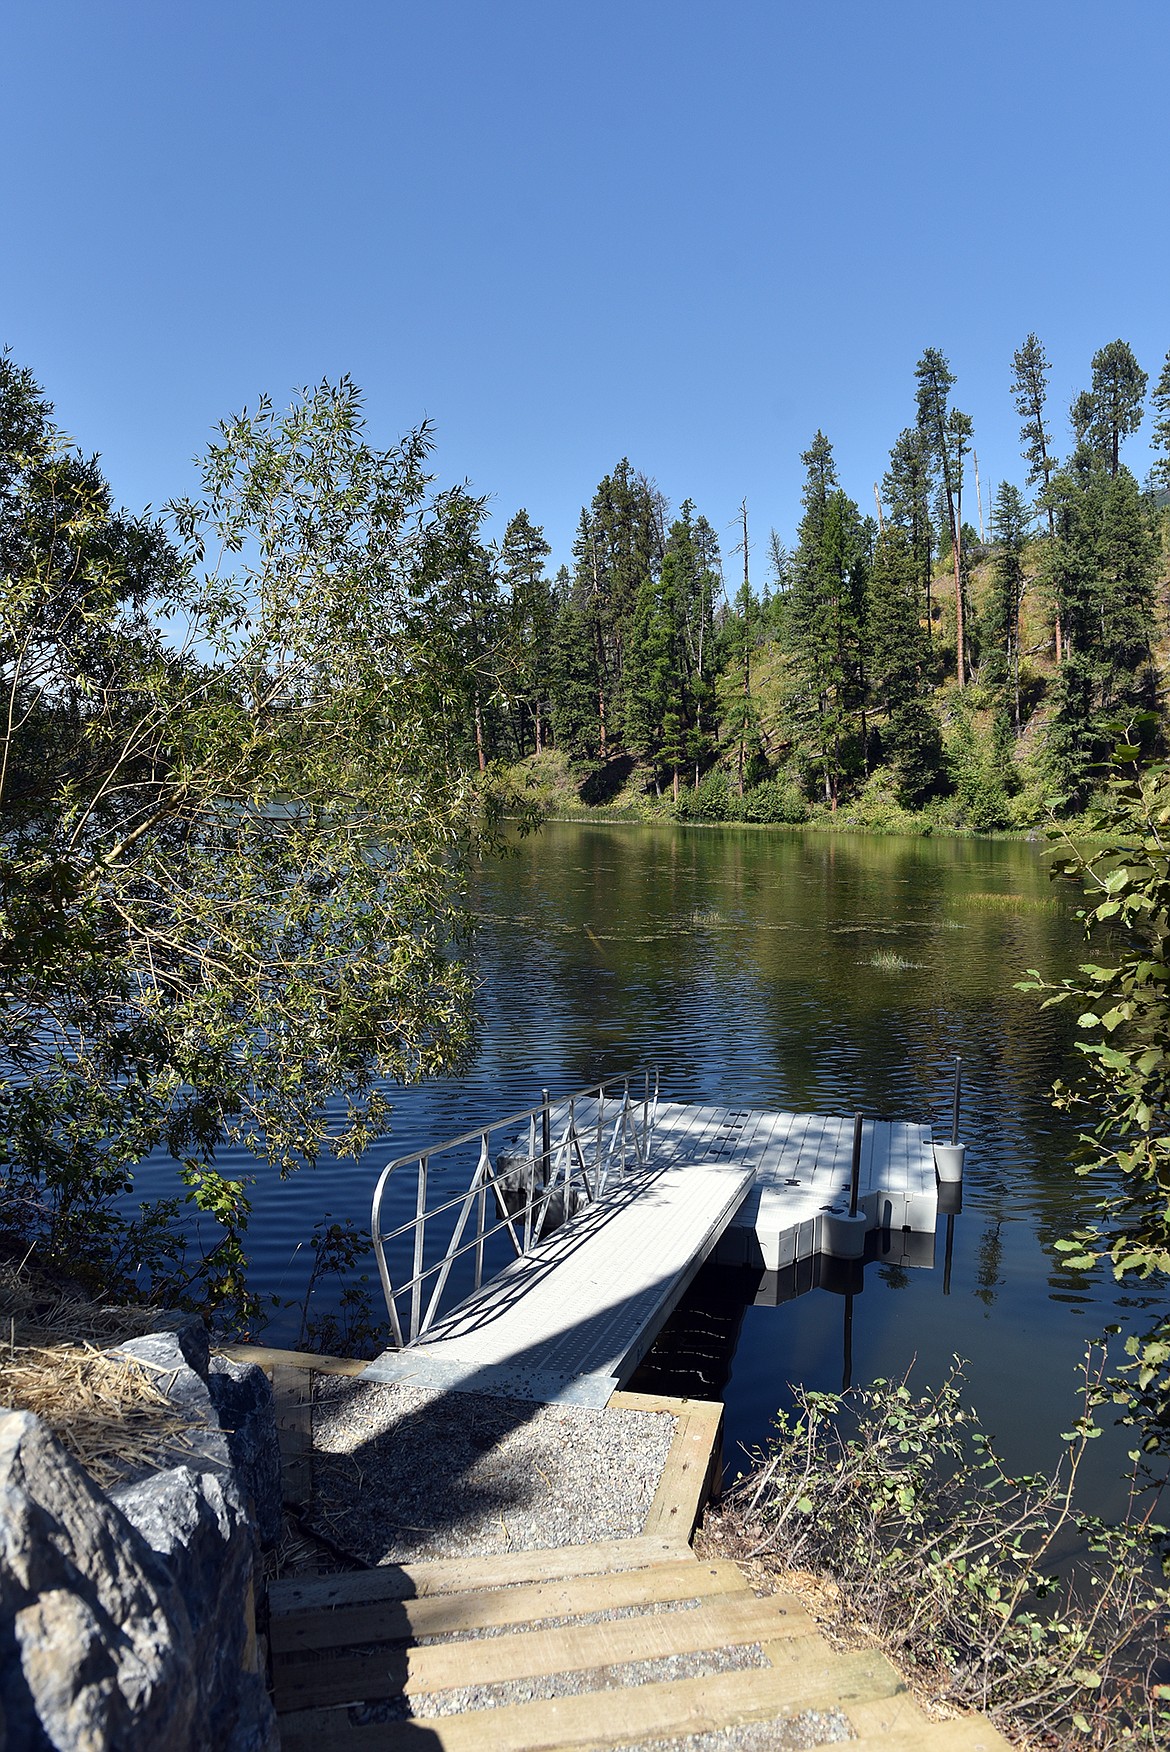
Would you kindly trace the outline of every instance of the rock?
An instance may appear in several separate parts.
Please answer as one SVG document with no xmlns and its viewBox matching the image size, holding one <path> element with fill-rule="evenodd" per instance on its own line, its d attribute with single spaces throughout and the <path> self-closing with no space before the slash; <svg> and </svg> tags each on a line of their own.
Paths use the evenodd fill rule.
<svg viewBox="0 0 1170 1752">
<path fill-rule="evenodd" d="M 163 1562 L 185 1601 L 192 1628 L 201 1737 L 195 1744 L 218 1749 L 229 1745 L 241 1719 L 241 1684 L 254 1660 L 250 1611 L 254 1550 L 252 1530 L 235 1476 L 181 1466 L 116 1489 L 112 1499 Z"/>
<path fill-rule="evenodd" d="M 207 1366 L 201 1373 L 188 1363 L 182 1334 L 178 1332 L 157 1332 L 123 1343 L 114 1354 L 122 1353 L 137 1359 L 191 1427 L 180 1435 L 160 1462 L 161 1466 L 184 1462 L 210 1468 L 221 1474 L 230 1474 L 232 1463 L 229 1440 L 221 1429 L 209 1387 Z"/>
<path fill-rule="evenodd" d="M 262 1369 L 254 1363 L 240 1363 L 217 1355 L 211 1359 L 208 1383 L 211 1400 L 227 1440 L 231 1461 L 262 1546 L 271 1546 L 279 1539 L 283 1524 L 281 1458 L 271 1383 Z"/>
<path fill-rule="evenodd" d="M 26 1412 L 4 1412 L 0 1414 L 0 1694 L 7 1752 L 53 1748 L 129 1752 L 173 1752 L 196 1744 L 196 1685 L 192 1628 L 181 1595 L 140 1536 L 37 1418 Z"/>
<path fill-rule="evenodd" d="M 202 1319 L 195 1315 L 175 1313 L 161 1315 L 156 1333 L 148 1336 L 173 1335 L 188 1366 L 206 1382 L 208 1378 L 210 1359 L 210 1340 L 208 1331 Z"/>
<path fill-rule="evenodd" d="M 258 1367 L 217 1361 L 211 1367 L 202 1323 L 186 1322 L 180 1328 L 129 1341 L 120 1349 L 145 1367 L 191 1426 L 175 1436 L 161 1464 L 104 1494 L 33 1415 L 0 1412 L 0 1752 L 279 1752 L 276 1719 L 257 1664 L 253 1592 L 258 1530 L 274 1538 L 280 1523 L 280 1462 L 270 1386 Z"/>
</svg>

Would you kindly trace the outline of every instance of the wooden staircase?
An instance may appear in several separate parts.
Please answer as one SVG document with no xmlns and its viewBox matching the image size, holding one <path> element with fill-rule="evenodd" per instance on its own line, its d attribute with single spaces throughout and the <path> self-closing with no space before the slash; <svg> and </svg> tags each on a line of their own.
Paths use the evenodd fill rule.
<svg viewBox="0 0 1170 1752">
<path fill-rule="evenodd" d="M 932 1724 L 912 1699 L 892 1665 L 880 1653 L 834 1653 L 795 1598 L 782 1594 L 758 1598 L 734 1562 L 701 1558 L 676 1534 L 645 1535 L 582 1546 L 443 1560 L 274 1582 L 269 1591 L 272 1673 L 284 1752 L 533 1752 L 687 1741 L 693 1735 L 753 1723 L 776 1723 L 777 1742 L 788 1743 L 783 1723 L 808 1710 L 840 1710 L 855 1737 L 842 1743 L 859 1752 L 1003 1752 L 1007 1744 L 989 1723 L 976 1717 Z M 707 1671 L 697 1676 L 640 1679 L 626 1664 L 705 1656 Z M 520 1691 L 556 1693 L 484 1707 L 484 1697 L 459 1691 L 511 1683 Z M 747 1648 L 756 1664 L 726 1671 L 727 1651 Z M 458 1714 L 433 1714 L 445 1697 Z"/>
</svg>

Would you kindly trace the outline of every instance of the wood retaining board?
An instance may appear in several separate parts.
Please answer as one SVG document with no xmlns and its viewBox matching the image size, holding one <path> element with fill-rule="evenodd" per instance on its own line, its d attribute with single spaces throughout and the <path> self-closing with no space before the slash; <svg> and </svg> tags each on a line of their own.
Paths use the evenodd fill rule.
<svg viewBox="0 0 1170 1752">
<path fill-rule="evenodd" d="M 455 1391 L 492 1393 L 542 1401 L 604 1407 L 611 1395 L 630 1376 L 705 1259 L 710 1255 L 754 1182 L 751 1167 L 693 1160 L 633 1171 L 601 1200 L 588 1206 L 527 1256 L 516 1260 L 432 1327 L 422 1342 L 383 1354 L 365 1370 L 365 1379 Z"/>
<path fill-rule="evenodd" d="M 690 1554 L 684 1559 L 637 1568 L 461 1592 L 452 1591 L 343 1606 L 333 1605 L 289 1611 L 271 1610 L 269 1640 L 275 1668 L 306 1654 L 379 1641 L 417 1640 L 504 1626 L 528 1626 L 544 1620 L 743 1591 L 743 1573 L 729 1560 L 700 1560 Z"/>
<path fill-rule="evenodd" d="M 638 1537 L 594 1542 L 590 1544 L 439 1559 L 317 1576 L 295 1576 L 272 1581 L 268 1588 L 270 1611 L 281 1614 L 426 1597 L 435 1594 L 504 1587 L 643 1568 L 686 1560 L 699 1562 L 692 1550 L 675 1539 L 663 1537 Z"/>
<path fill-rule="evenodd" d="M 335 1653 L 314 1663 L 300 1656 L 273 1663 L 274 1696 L 278 1711 L 343 1705 L 406 1694 L 423 1696 L 451 1688 L 514 1681 L 768 1641 L 784 1636 L 813 1636 L 813 1622 L 794 1602 L 788 1608 L 779 1595 L 760 1599 L 744 1586 L 739 1591 L 704 1597 L 696 1607 L 672 1612 L 648 1612 L 635 1616 L 422 1645 L 406 1643 L 368 1652 Z"/>
</svg>

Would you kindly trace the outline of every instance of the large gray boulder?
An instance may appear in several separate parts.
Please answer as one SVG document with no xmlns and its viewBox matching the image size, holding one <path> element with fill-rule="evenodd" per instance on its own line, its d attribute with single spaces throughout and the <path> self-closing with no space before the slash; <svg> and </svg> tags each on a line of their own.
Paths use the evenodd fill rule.
<svg viewBox="0 0 1170 1752">
<path fill-rule="evenodd" d="M 195 1640 L 183 1598 L 147 1544 L 37 1418 L 25 1412 L 0 1412 L 0 1707 L 3 1713 L 5 1752 L 109 1752 L 174 1752 L 196 1744 Z"/>
<path fill-rule="evenodd" d="M 185 1462 L 227 1477 L 233 1472 L 229 1440 L 220 1426 L 209 1385 L 208 1347 L 205 1340 L 197 1355 L 203 1366 L 198 1369 L 188 1361 L 188 1344 L 184 1332 L 161 1331 L 124 1342 L 115 1353 L 130 1356 L 140 1364 L 160 1391 L 167 1396 L 188 1425 L 162 1460 L 162 1465 Z"/>
<path fill-rule="evenodd" d="M 163 1563 L 186 1605 L 193 1641 L 199 1731 L 191 1747 L 221 1749 L 232 1745 L 246 1699 L 240 1695 L 244 1675 L 255 1666 L 252 1595 L 254 1540 L 240 1491 L 233 1475 L 181 1465 L 111 1492 L 113 1502 Z"/>
<path fill-rule="evenodd" d="M 267 1548 L 277 1542 L 283 1525 L 281 1458 L 272 1387 L 267 1375 L 257 1364 L 237 1362 L 218 1356 L 211 1359 L 208 1386 L 219 1424 L 227 1440 L 231 1461 L 261 1544 Z"/>
<path fill-rule="evenodd" d="M 274 1539 L 280 1527 L 280 1460 L 270 1385 L 259 1368 L 209 1359 L 206 1334 L 198 1321 L 127 1342 L 121 1349 L 140 1363 L 187 1421 L 157 1463 L 104 1494 L 32 1414 L 0 1411 L 0 1752 L 256 1752 L 279 1752 L 276 1720 L 258 1665 L 253 1611 L 258 1534 Z"/>
</svg>

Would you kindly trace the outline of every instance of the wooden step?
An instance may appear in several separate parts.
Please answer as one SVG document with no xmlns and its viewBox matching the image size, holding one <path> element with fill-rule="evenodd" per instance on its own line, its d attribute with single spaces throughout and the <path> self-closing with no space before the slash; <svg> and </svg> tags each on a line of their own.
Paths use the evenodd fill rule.
<svg viewBox="0 0 1170 1752">
<path fill-rule="evenodd" d="M 812 1635 L 813 1623 L 798 1607 L 788 1613 L 777 1597 L 760 1599 L 747 1590 L 706 1599 L 699 1607 L 555 1629 L 384 1650 L 375 1653 L 336 1655 L 315 1662 L 303 1656 L 283 1658 L 273 1664 L 276 1708 L 284 1711 L 390 1697 L 403 1692 L 417 1694 L 692 1653 L 733 1645 Z"/>
<path fill-rule="evenodd" d="M 839 1690 L 856 1699 L 895 1696 L 906 1688 L 890 1662 L 873 1653 L 831 1654 L 823 1644 L 825 1659 L 814 1663 L 807 1681 L 799 1668 L 742 1670 L 683 1680 L 655 1682 L 447 1716 L 362 1726 L 352 1725 L 345 1709 L 311 1709 L 281 1719 L 282 1752 L 560 1752 L 610 1749 L 645 1739 L 678 1738 L 816 1708 L 838 1707 Z M 936 1743 L 920 1736 L 924 1725 L 919 1720 L 906 1730 L 921 1737 L 899 1746 L 891 1736 L 843 1743 L 847 1751 L 924 1752 Z M 978 1752 L 979 1740 L 939 1740 L 939 1752 Z M 1001 1752 L 1001 1742 L 989 1727 L 985 1752 Z"/>
<path fill-rule="evenodd" d="M 744 1590 L 744 1574 L 730 1561 L 699 1561 L 691 1559 L 618 1572 L 460 1593 L 437 1593 L 417 1598 L 311 1608 L 270 1618 L 270 1645 L 276 1658 L 363 1644 L 439 1637 L 505 1625 L 532 1625 L 546 1619 L 577 1617 L 613 1608 L 628 1608 Z"/>
<path fill-rule="evenodd" d="M 846 1743 L 847 1752 L 1013 1752 L 1011 1745 L 988 1720 L 981 1716 L 966 1716 L 943 1722 L 905 1723 L 873 1737 L 866 1735 Z"/>
<path fill-rule="evenodd" d="M 673 1536 L 657 1535 L 592 1542 L 582 1545 L 384 1565 L 369 1570 L 310 1577 L 296 1576 L 273 1581 L 268 1588 L 269 1609 L 273 1616 L 318 1608 L 417 1598 L 436 1593 L 463 1592 L 636 1569 L 666 1562 L 698 1560 L 688 1544 Z"/>
</svg>

